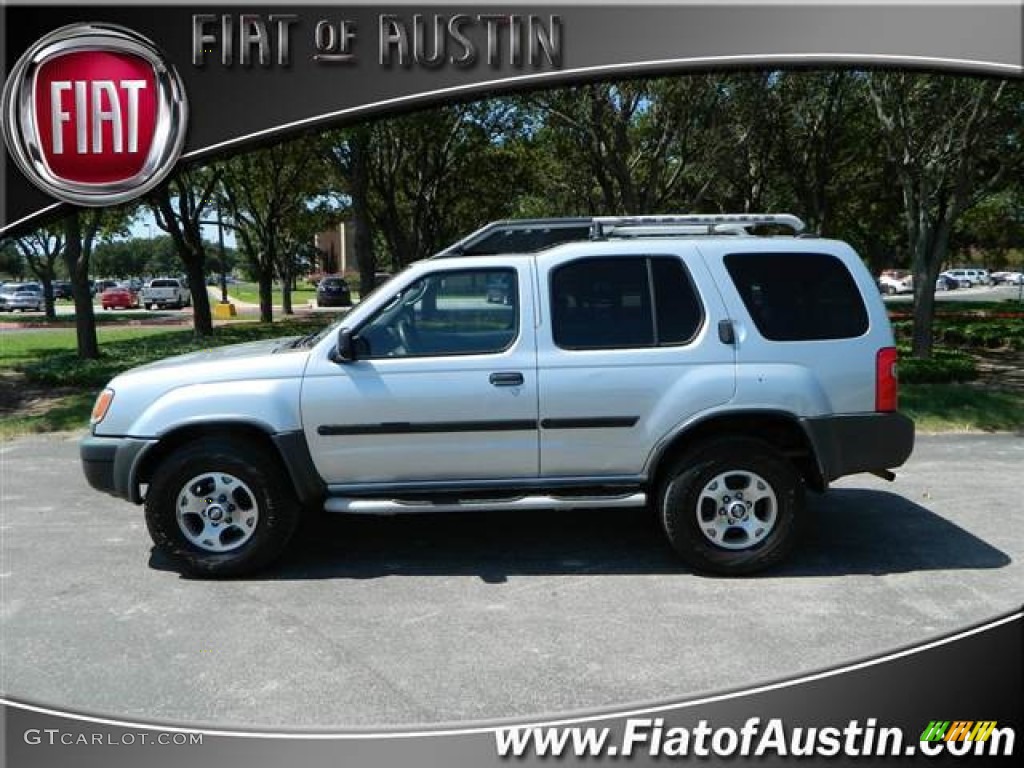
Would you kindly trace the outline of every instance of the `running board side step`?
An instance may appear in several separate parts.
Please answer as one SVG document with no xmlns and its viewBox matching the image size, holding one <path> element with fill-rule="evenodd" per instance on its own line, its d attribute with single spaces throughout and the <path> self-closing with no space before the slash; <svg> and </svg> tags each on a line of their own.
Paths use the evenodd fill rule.
<svg viewBox="0 0 1024 768">
<path fill-rule="evenodd" d="M 326 512 L 355 514 L 380 515 L 488 510 L 505 510 L 526 511 L 556 509 L 579 509 L 641 507 L 647 503 L 646 493 L 638 492 L 628 494 L 608 496 L 578 496 L 574 497 L 542 495 L 531 495 L 514 498 L 497 499 L 435 500 L 393 500 L 374 498 L 330 497 L 325 502 L 324 508 Z"/>
</svg>

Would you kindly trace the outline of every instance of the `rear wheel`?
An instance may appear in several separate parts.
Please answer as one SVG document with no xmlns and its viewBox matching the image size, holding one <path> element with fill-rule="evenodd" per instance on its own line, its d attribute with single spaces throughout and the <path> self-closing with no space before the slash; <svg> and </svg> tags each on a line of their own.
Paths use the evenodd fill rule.
<svg viewBox="0 0 1024 768">
<path fill-rule="evenodd" d="M 745 438 L 723 438 L 705 444 L 685 456 L 672 467 L 663 485 L 660 502 L 661 519 L 670 543 L 685 562 L 696 570 L 725 575 L 750 574 L 776 565 L 788 555 L 795 543 L 803 515 L 804 497 L 803 482 L 792 463 L 765 442 Z"/>
<path fill-rule="evenodd" d="M 178 562 L 191 574 L 208 577 L 229 577 L 249 574 L 267 565 L 281 555 L 297 526 L 301 509 L 290 487 L 279 479 L 284 474 L 276 461 L 257 448 L 233 440 L 203 439 L 187 445 L 174 452 L 159 466 L 152 479 L 146 497 L 146 521 L 151 537 L 158 548 Z"/>
</svg>

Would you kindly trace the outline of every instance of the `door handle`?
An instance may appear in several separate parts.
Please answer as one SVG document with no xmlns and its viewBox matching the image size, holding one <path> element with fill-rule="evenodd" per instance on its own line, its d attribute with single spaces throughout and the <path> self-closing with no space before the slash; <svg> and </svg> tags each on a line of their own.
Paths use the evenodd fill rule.
<svg viewBox="0 0 1024 768">
<path fill-rule="evenodd" d="M 497 387 L 520 386 L 524 384 L 524 377 L 522 373 L 518 372 L 497 372 L 490 374 L 489 380 L 492 385 Z"/>
<path fill-rule="evenodd" d="M 736 343 L 735 329 L 731 321 L 727 319 L 719 320 L 718 329 L 719 340 L 724 344 L 733 345 Z"/>
</svg>

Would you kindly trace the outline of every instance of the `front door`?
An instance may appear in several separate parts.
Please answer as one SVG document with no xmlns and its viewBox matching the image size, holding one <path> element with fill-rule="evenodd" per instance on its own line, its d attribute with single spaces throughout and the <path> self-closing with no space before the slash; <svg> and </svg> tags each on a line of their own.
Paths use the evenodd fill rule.
<svg viewBox="0 0 1024 768">
<path fill-rule="evenodd" d="M 354 330 L 358 360 L 351 362 L 312 361 L 308 369 L 302 393 L 303 423 L 317 469 L 329 484 L 448 481 L 537 477 L 539 470 L 537 380 L 530 263 L 525 259 L 518 266 L 460 268 L 450 259 L 400 290 L 392 301 Z"/>
</svg>

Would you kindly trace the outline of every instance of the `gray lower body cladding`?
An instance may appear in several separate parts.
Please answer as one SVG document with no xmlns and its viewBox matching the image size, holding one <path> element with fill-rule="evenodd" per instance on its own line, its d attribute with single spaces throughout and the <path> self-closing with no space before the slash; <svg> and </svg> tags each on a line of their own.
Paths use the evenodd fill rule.
<svg viewBox="0 0 1024 768">
<path fill-rule="evenodd" d="M 900 413 L 865 413 L 801 419 L 801 424 L 813 448 L 823 480 L 827 483 L 844 476 L 864 472 L 880 471 L 900 466 L 908 459 L 913 449 L 915 433 L 913 421 Z"/>
</svg>

